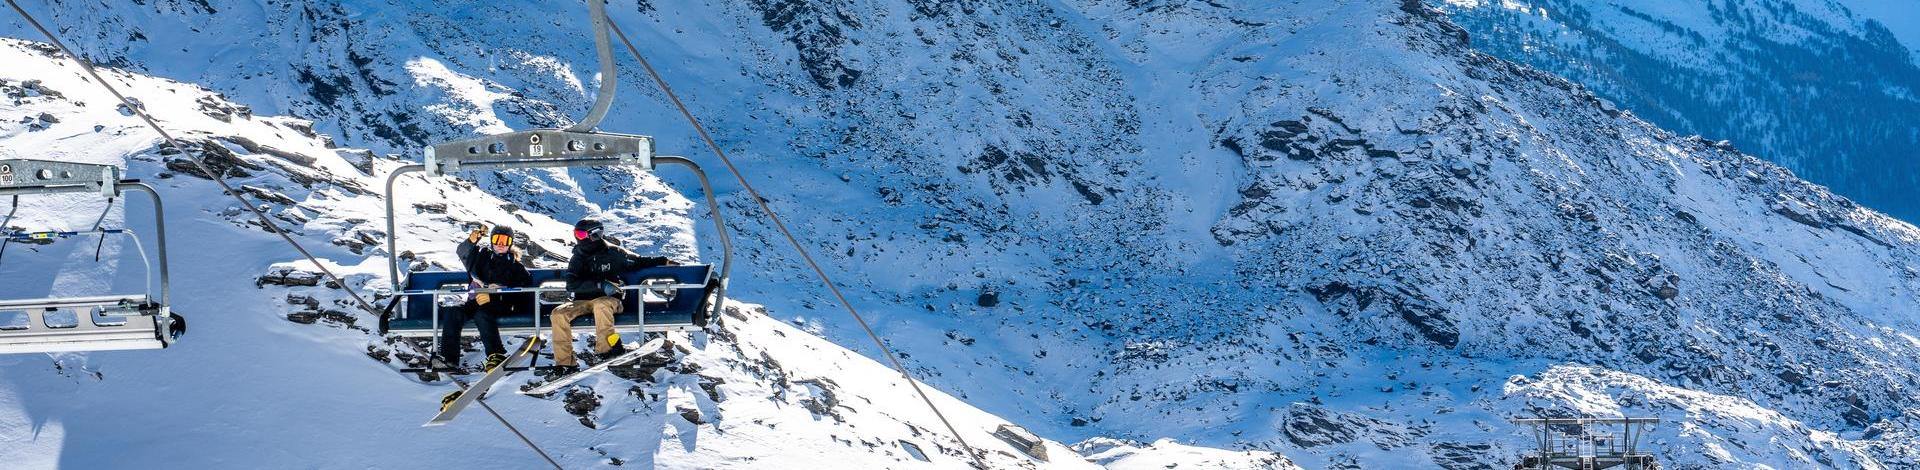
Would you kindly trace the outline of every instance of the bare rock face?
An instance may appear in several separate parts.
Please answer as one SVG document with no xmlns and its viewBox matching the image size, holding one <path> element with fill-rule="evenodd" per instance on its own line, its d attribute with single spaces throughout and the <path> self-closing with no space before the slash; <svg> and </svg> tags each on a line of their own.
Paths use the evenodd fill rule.
<svg viewBox="0 0 1920 470">
<path fill-rule="evenodd" d="M 806 408 L 816 416 L 829 417 L 837 421 L 844 422 L 844 418 L 838 412 L 836 408 L 841 405 L 835 394 L 836 385 L 831 379 L 819 378 L 794 381 L 795 385 L 805 387 L 809 390 L 807 397 L 800 400 L 800 404 Z"/>
<path fill-rule="evenodd" d="M 588 388 L 582 387 L 572 387 L 566 391 L 563 399 L 565 410 L 570 414 L 577 416 L 581 424 L 589 428 L 598 428 L 593 419 L 593 413 L 601 407 L 601 397 Z"/>
<path fill-rule="evenodd" d="M 276 266 L 263 275 L 256 279 L 256 286 L 275 285 L 293 287 L 307 287 L 318 286 L 324 277 L 323 273 L 284 266 Z"/>
<path fill-rule="evenodd" d="M 1390 449 L 1410 445 L 1427 433 L 1424 429 L 1410 427 L 1364 416 L 1328 410 L 1320 406 L 1302 403 L 1294 403 L 1286 410 L 1282 430 L 1290 442 L 1301 447 L 1314 447 L 1349 443 L 1364 440 L 1382 449 Z"/>
<path fill-rule="evenodd" d="M 245 178 L 259 171 L 266 170 L 266 167 L 245 160 L 213 139 L 199 141 L 197 148 L 192 148 L 193 156 L 180 155 L 179 151 L 162 142 L 158 154 L 168 156 L 166 166 L 169 171 L 204 179 L 212 179 L 211 175 L 201 170 L 200 165 L 196 165 L 190 158 L 196 158 L 210 170 L 227 178 Z M 192 141 L 182 141 L 183 146 L 196 147 Z"/>
</svg>

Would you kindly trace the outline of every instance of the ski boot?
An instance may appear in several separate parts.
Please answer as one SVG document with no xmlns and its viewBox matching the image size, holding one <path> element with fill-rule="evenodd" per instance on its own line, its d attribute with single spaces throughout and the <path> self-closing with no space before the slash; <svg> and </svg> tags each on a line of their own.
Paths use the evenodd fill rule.
<svg viewBox="0 0 1920 470">
<path fill-rule="evenodd" d="M 450 362 L 436 355 L 430 359 L 429 366 L 431 372 L 452 376 L 467 375 L 474 372 L 458 360 Z"/>
<path fill-rule="evenodd" d="M 620 336 L 616 333 L 610 335 L 605 339 L 609 344 L 609 348 L 606 352 L 598 354 L 599 359 L 605 360 L 621 356 L 628 351 L 624 343 L 621 342 Z"/>
<path fill-rule="evenodd" d="M 496 353 L 488 355 L 482 367 L 482 370 L 491 371 L 500 366 L 507 360 L 507 356 L 505 354 Z"/>
<path fill-rule="evenodd" d="M 444 395 L 440 402 L 440 411 L 444 412 L 450 405 L 460 397 L 463 392 L 459 390 L 455 390 Z"/>
<path fill-rule="evenodd" d="M 551 381 L 578 373 L 582 369 L 576 365 L 556 365 L 546 369 L 540 374 L 543 379 Z"/>
</svg>

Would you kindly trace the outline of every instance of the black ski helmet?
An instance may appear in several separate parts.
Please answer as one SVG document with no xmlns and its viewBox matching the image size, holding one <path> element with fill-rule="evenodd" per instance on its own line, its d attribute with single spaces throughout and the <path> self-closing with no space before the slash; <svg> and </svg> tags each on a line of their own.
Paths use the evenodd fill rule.
<svg viewBox="0 0 1920 470">
<path fill-rule="evenodd" d="M 577 233 L 577 238 L 583 239 L 598 238 L 604 229 L 604 224 L 597 220 L 590 218 L 582 218 L 574 225 L 574 229 Z M 578 233 L 584 233 L 585 237 L 579 237 Z"/>
<path fill-rule="evenodd" d="M 489 235 L 498 235 L 517 236 L 514 230 L 510 225 L 501 224 L 493 227 Z"/>
</svg>

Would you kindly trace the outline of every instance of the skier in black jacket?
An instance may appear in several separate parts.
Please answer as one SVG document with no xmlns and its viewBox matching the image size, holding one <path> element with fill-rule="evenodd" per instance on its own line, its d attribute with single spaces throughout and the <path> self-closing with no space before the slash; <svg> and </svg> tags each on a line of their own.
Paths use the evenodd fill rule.
<svg viewBox="0 0 1920 470">
<path fill-rule="evenodd" d="M 640 256 L 618 245 L 618 241 L 604 235 L 604 224 L 594 219 L 582 219 L 575 225 L 574 236 L 577 241 L 565 275 L 568 290 L 573 294 L 573 300 L 554 309 L 551 315 L 555 365 L 564 369 L 578 366 L 571 344 L 573 338 L 571 321 L 580 315 L 591 313 L 594 318 L 596 339 L 593 351 L 604 358 L 624 353 L 625 348 L 614 328 L 614 316 L 623 310 L 622 294 L 623 274 L 636 270 L 675 264 L 667 258 Z"/>
<path fill-rule="evenodd" d="M 494 294 L 476 293 L 461 308 L 441 310 L 447 315 L 442 324 L 440 357 L 449 365 L 458 365 L 460 352 L 460 331 L 467 319 L 472 319 L 488 357 L 482 369 L 491 369 L 505 360 L 505 349 L 500 337 L 497 320 L 500 316 L 531 311 L 531 293 Z M 533 287 L 532 278 L 513 245 L 515 234 L 511 226 L 499 225 L 494 227 L 486 237 L 486 244 L 480 244 L 482 231 L 475 229 L 457 248 L 456 252 L 469 273 L 471 288 Z"/>
</svg>

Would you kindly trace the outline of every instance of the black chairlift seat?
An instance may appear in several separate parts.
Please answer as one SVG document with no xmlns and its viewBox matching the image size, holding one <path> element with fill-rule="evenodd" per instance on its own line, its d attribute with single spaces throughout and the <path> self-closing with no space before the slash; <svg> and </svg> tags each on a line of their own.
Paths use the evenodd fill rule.
<svg viewBox="0 0 1920 470">
<path fill-rule="evenodd" d="M 0 354 L 150 349 L 166 348 L 185 331 L 185 319 L 171 311 L 164 207 L 157 192 L 136 180 L 120 178 L 122 169 L 109 165 L 25 159 L 0 160 L 0 196 L 13 196 L 13 206 L 0 221 L 2 230 L 18 208 L 18 196 L 47 194 L 94 193 L 108 200 L 108 210 L 114 200 L 129 190 L 147 193 L 152 199 L 159 269 L 147 263 L 145 249 L 130 229 L 101 229 L 97 220 L 93 229 L 82 231 L 10 232 L 0 235 L 0 254 L 4 254 L 6 245 L 18 241 L 40 242 L 86 235 L 105 236 L 123 234 L 133 240 L 150 277 L 158 279 L 160 288 L 156 297 L 150 289 L 148 293 L 0 300 Z M 32 269 L 12 266 L 5 269 Z"/>
<path fill-rule="evenodd" d="M 515 297 L 527 297 L 537 307 L 521 311 L 527 312 L 497 319 L 502 334 L 530 334 L 547 332 L 552 310 L 566 301 L 561 269 L 534 269 L 529 272 L 538 288 L 468 289 L 468 274 L 463 271 L 423 271 L 410 274 L 390 313 L 383 318 L 382 332 L 409 337 L 433 337 L 439 333 L 441 314 L 464 307 L 468 294 L 477 292 L 534 294 Z M 624 307 L 615 318 L 616 329 L 654 332 L 686 330 L 704 327 L 708 320 L 712 296 L 721 285 L 711 265 L 675 265 L 642 269 L 624 275 Z M 573 320 L 573 326 L 591 328 L 592 315 L 581 315 Z"/>
</svg>

